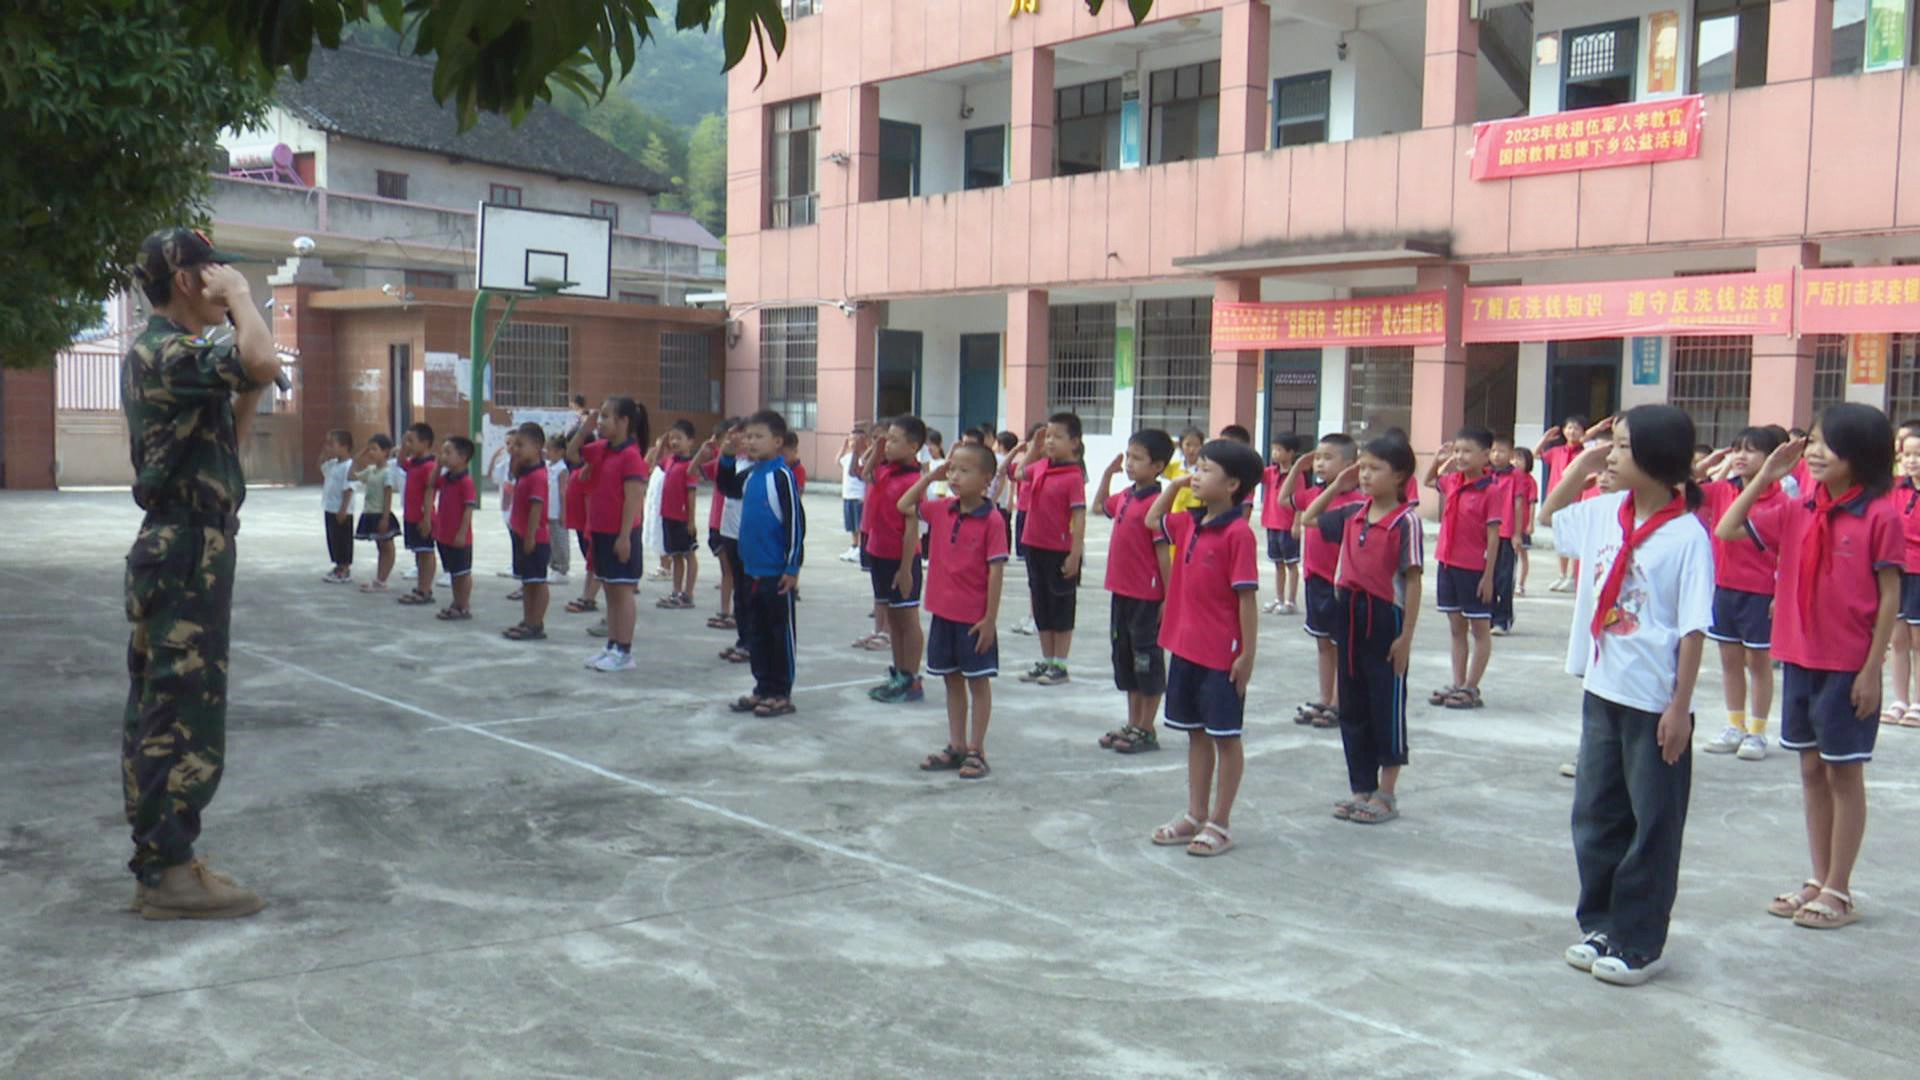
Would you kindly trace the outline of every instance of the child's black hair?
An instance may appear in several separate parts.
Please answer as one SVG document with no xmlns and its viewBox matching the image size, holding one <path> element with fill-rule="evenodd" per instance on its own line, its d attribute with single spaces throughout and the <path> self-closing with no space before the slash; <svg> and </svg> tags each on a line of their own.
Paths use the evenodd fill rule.
<svg viewBox="0 0 1920 1080">
<path fill-rule="evenodd" d="M 1730 445 L 1733 450 L 1753 450 L 1765 455 L 1770 454 L 1786 441 L 1783 431 L 1771 426 L 1753 426 L 1741 430 L 1735 436 Z M 1697 449 L 1703 449 L 1708 453 L 1713 453 L 1712 448 L 1703 445 Z"/>
<path fill-rule="evenodd" d="M 327 434 L 327 439 L 341 445 L 350 452 L 354 449 L 354 439 L 350 430 L 341 428 L 330 430 Z"/>
<path fill-rule="evenodd" d="M 1706 456 L 1714 453 L 1714 448 L 1706 443 L 1697 443 L 1694 447 L 1694 454 L 1697 456 Z"/>
<path fill-rule="evenodd" d="M 782 438 L 782 445 L 783 449 L 797 449 L 799 445 L 799 438 L 797 432 L 789 429 Z"/>
<path fill-rule="evenodd" d="M 1220 432 L 1219 437 L 1239 442 L 1246 445 L 1252 445 L 1252 436 L 1247 428 L 1238 424 L 1230 424 L 1223 427 Z"/>
<path fill-rule="evenodd" d="M 1334 432 L 1323 435 L 1319 441 L 1320 445 L 1331 447 L 1338 451 L 1345 460 L 1350 462 L 1357 459 L 1357 444 L 1352 437 L 1340 432 Z"/>
<path fill-rule="evenodd" d="M 528 421 L 523 423 L 516 429 L 518 434 L 522 437 L 533 441 L 535 445 L 544 445 L 546 441 L 546 434 L 541 425 L 533 421 Z"/>
<path fill-rule="evenodd" d="M 1649 404 L 1632 408 L 1621 419 L 1629 434 L 1631 457 L 1636 467 L 1649 477 L 1672 488 L 1684 489 L 1685 506 L 1690 510 L 1697 509 L 1702 502 L 1702 492 L 1693 479 L 1693 447 L 1697 441 L 1693 421 L 1685 411 L 1672 405 Z"/>
<path fill-rule="evenodd" d="M 1807 429 L 1795 426 L 1789 430 L 1789 439 L 1796 439 L 1808 437 L 1809 433 Z"/>
<path fill-rule="evenodd" d="M 992 451 L 977 441 L 957 444 L 948 458 L 950 468 L 953 461 L 964 455 L 975 459 L 973 464 L 990 478 L 998 471 L 999 463 Z"/>
<path fill-rule="evenodd" d="M 926 432 L 926 441 L 937 447 L 944 447 L 945 439 L 944 435 L 940 430 L 929 427 Z"/>
<path fill-rule="evenodd" d="M 409 425 L 404 431 L 413 435 L 417 441 L 430 448 L 435 444 L 435 434 L 433 428 L 425 422 L 416 422 Z"/>
<path fill-rule="evenodd" d="M 1009 430 L 1003 430 L 995 437 L 1003 453 L 1010 452 L 1018 445 L 1019 441 L 1017 434 Z"/>
<path fill-rule="evenodd" d="M 1075 413 L 1068 411 L 1053 413 L 1048 419 L 1048 425 L 1059 424 L 1066 430 L 1070 438 L 1077 443 L 1083 438 L 1083 428 L 1081 418 Z"/>
<path fill-rule="evenodd" d="M 1490 451 L 1494 442 L 1494 437 L 1491 431 L 1481 426 L 1468 425 L 1463 427 L 1456 432 L 1455 438 L 1473 443 L 1481 449 Z"/>
<path fill-rule="evenodd" d="M 1219 466 L 1237 484 L 1233 499 L 1236 504 L 1244 503 L 1251 498 L 1263 479 L 1265 463 L 1251 446 L 1231 439 L 1221 438 L 1204 443 L 1199 455 L 1200 460 L 1210 461 Z"/>
<path fill-rule="evenodd" d="M 1136 432 L 1129 438 L 1129 445 L 1139 445 L 1147 455 L 1150 461 L 1163 471 L 1171 460 L 1175 450 L 1175 445 L 1170 435 L 1162 429 L 1148 428 Z"/>
<path fill-rule="evenodd" d="M 558 449 L 564 449 L 568 440 L 566 435 L 557 433 L 547 437 L 546 444 L 549 448 Z"/>
<path fill-rule="evenodd" d="M 1281 448 L 1296 456 L 1303 450 L 1304 442 L 1300 435 L 1293 433 L 1281 433 L 1275 435 L 1271 440 L 1271 444 Z"/>
<path fill-rule="evenodd" d="M 1587 415 L 1580 413 L 1570 413 L 1563 420 L 1560 426 L 1564 428 L 1568 424 L 1576 424 L 1584 429 L 1585 427 L 1589 426 L 1589 421 Z"/>
<path fill-rule="evenodd" d="M 642 447 L 652 444 L 647 410 L 643 404 L 629 396 L 611 396 L 606 399 L 607 405 L 611 407 L 614 414 L 625 418 L 628 423 L 628 438 Z"/>
<path fill-rule="evenodd" d="M 1841 403 L 1830 407 L 1821 414 L 1818 425 L 1823 441 L 1833 454 L 1847 462 L 1855 483 L 1861 487 L 1868 498 L 1877 498 L 1892 489 L 1893 429 L 1885 413 L 1871 406 L 1855 403 Z"/>
<path fill-rule="evenodd" d="M 446 443 L 461 459 L 463 464 L 470 463 L 476 450 L 472 441 L 465 436 L 453 435 L 447 438 Z"/>
<path fill-rule="evenodd" d="M 577 408 L 587 408 L 587 398 L 582 394 L 574 394 L 571 398 L 572 404 Z"/>
<path fill-rule="evenodd" d="M 1920 419 L 1910 419 L 1900 424 L 1896 431 L 1911 434 L 1916 433 L 1920 433 Z"/>
<path fill-rule="evenodd" d="M 1533 474 L 1536 459 L 1531 449 L 1524 446 L 1515 445 L 1514 452 L 1518 460 L 1517 466 L 1521 471 L 1529 475 Z"/>
<path fill-rule="evenodd" d="M 1417 460 L 1411 447 L 1405 440 L 1384 435 L 1371 440 L 1365 445 L 1364 452 L 1386 463 L 1400 479 L 1396 487 L 1396 499 L 1405 502 L 1405 481 L 1417 471 Z"/>
<path fill-rule="evenodd" d="M 776 439 L 784 439 L 788 431 L 788 426 L 785 417 L 774 410 L 760 410 L 745 419 L 741 427 L 764 426 Z"/>
<path fill-rule="evenodd" d="M 888 426 L 898 430 L 916 447 L 925 446 L 929 432 L 926 425 L 919 417 L 908 414 L 895 417 L 888 421 Z"/>
<path fill-rule="evenodd" d="M 671 425 L 671 429 L 680 433 L 688 439 L 695 439 L 696 431 L 691 421 L 682 418 L 677 420 Z"/>
<path fill-rule="evenodd" d="M 1183 444 L 1191 437 L 1201 439 L 1204 445 L 1207 438 L 1204 430 L 1197 426 L 1190 425 L 1182 431 L 1178 441 Z"/>
<path fill-rule="evenodd" d="M 383 451 L 392 451 L 394 444 L 392 438 L 384 433 L 377 433 L 369 437 L 368 444 L 378 448 Z"/>
</svg>

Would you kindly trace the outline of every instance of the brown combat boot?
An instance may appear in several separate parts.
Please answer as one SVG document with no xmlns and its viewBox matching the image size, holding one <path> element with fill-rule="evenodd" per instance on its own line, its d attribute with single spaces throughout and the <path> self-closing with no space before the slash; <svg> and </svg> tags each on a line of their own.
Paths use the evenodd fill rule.
<svg viewBox="0 0 1920 1080">
<path fill-rule="evenodd" d="M 156 885 L 135 891 L 141 902 L 140 915 L 149 920 L 239 918 L 257 913 L 266 905 L 259 895 L 238 885 L 231 877 L 212 870 L 201 857 L 187 863 L 167 868 Z"/>
<path fill-rule="evenodd" d="M 146 902 L 147 892 L 147 887 L 136 879 L 136 885 L 132 899 L 127 908 L 130 913 L 140 914 Z M 208 868 L 207 872 L 214 878 L 225 885 L 236 886 L 237 882 L 227 874 Z"/>
</svg>

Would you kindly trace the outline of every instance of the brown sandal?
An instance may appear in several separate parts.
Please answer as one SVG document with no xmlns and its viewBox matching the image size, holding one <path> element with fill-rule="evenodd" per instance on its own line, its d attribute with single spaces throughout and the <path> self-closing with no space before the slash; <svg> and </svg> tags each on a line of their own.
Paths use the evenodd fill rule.
<svg viewBox="0 0 1920 1080">
<path fill-rule="evenodd" d="M 975 751 L 968 751 L 958 772 L 959 779 L 970 780 L 983 779 L 991 773 L 991 769 L 988 765 L 982 753 Z"/>
<path fill-rule="evenodd" d="M 966 759 L 966 753 L 963 749 L 949 745 L 941 750 L 929 755 L 918 767 L 923 771 L 944 771 L 961 769 Z"/>
<path fill-rule="evenodd" d="M 568 612 L 576 614 L 580 613 L 595 612 L 599 610 L 599 606 L 596 601 L 577 598 L 568 602 L 564 609 Z"/>
</svg>

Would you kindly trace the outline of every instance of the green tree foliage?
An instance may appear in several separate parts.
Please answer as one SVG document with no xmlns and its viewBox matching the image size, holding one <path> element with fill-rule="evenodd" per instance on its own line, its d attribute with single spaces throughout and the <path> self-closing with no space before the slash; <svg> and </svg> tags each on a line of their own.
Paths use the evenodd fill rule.
<svg viewBox="0 0 1920 1080">
<path fill-rule="evenodd" d="M 0 210 L 0 358 L 8 366 L 43 366 L 80 331 L 98 321 L 102 302 L 120 287 L 139 241 L 154 229 L 195 217 L 221 127 L 252 123 L 264 113 L 265 100 L 257 85 L 232 78 L 220 56 L 210 47 L 193 45 L 169 0 L 120 0 L 114 4 L 47 1 L 12 4 L 0 18 Z"/>
<path fill-rule="evenodd" d="M 659 34 L 650 46 L 637 58 L 633 70 L 612 96 L 626 96 L 643 108 L 690 131 L 706 114 L 722 113 L 727 109 L 723 46 L 720 33 L 695 29 Z"/>
<path fill-rule="evenodd" d="M 716 236 L 724 237 L 726 233 L 727 139 L 725 116 L 712 114 L 701 119 L 695 128 L 690 141 L 686 171 L 688 208 L 693 217 Z"/>
<path fill-rule="evenodd" d="M 1154 0 L 1126 0 L 1129 11 L 1136 25 L 1145 19 L 1152 9 Z M 1088 11 L 1094 15 L 1098 15 L 1102 10 L 1105 0 L 1084 0 Z"/>
</svg>

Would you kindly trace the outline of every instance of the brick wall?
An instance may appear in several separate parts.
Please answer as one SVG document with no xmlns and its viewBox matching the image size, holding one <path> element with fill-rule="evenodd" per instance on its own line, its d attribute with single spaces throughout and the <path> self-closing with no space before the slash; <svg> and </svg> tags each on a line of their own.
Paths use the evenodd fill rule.
<svg viewBox="0 0 1920 1080">
<path fill-rule="evenodd" d="M 0 372 L 0 475 L 0 488 L 19 490 L 43 490 L 55 487 L 55 385 L 53 368 Z"/>
</svg>

